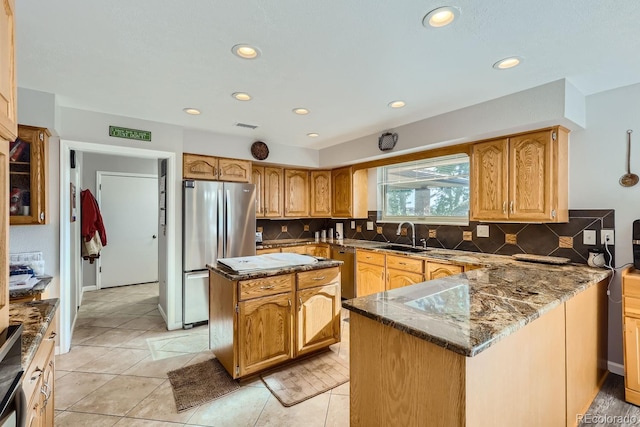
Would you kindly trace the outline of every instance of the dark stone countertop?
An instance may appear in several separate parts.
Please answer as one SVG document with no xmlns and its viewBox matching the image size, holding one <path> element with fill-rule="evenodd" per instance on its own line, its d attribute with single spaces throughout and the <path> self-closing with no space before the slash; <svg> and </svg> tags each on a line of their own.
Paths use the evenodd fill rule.
<svg viewBox="0 0 640 427">
<path fill-rule="evenodd" d="M 14 299 L 37 295 L 43 293 L 52 280 L 52 276 L 45 276 L 35 276 L 40 279 L 38 283 L 33 287 L 29 289 L 17 289 L 15 290 L 9 289 L 9 295 L 10 299 Z"/>
<path fill-rule="evenodd" d="M 22 366 L 26 369 L 33 358 L 42 340 L 47 329 L 51 323 L 56 313 L 59 302 L 58 298 L 44 300 L 10 304 L 9 308 L 10 324 L 23 324 L 22 345 Z"/>
<path fill-rule="evenodd" d="M 343 262 L 324 258 L 317 258 L 318 262 L 313 264 L 293 266 L 291 267 L 277 268 L 245 273 L 238 273 L 216 262 L 216 265 L 206 264 L 210 271 L 220 275 L 231 281 L 254 279 L 299 272 L 309 271 L 339 266 L 343 264 Z"/>
<path fill-rule="evenodd" d="M 610 271 L 578 265 L 565 265 L 561 266 L 537 264 L 516 261 L 509 257 L 504 258 L 492 266 L 469 271 L 461 274 L 345 301 L 341 304 L 344 308 L 374 320 L 468 357 L 474 356 L 591 286 L 610 276 Z"/>
</svg>

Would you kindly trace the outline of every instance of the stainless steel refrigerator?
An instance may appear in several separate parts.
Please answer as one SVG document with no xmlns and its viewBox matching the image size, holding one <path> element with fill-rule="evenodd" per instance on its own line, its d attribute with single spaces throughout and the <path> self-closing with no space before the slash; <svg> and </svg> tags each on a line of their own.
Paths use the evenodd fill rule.
<svg viewBox="0 0 640 427">
<path fill-rule="evenodd" d="M 208 321 L 209 292 L 208 271 L 205 264 L 213 263 L 219 258 L 255 255 L 255 232 L 256 228 L 255 205 L 255 184 L 227 183 L 208 181 L 184 180 L 183 185 L 183 327 L 190 328 L 193 324 Z"/>
</svg>

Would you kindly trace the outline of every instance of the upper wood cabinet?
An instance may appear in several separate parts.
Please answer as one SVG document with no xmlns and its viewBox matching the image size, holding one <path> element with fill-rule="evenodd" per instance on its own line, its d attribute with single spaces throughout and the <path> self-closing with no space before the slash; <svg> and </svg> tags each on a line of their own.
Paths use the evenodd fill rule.
<svg viewBox="0 0 640 427">
<path fill-rule="evenodd" d="M 276 218 L 283 217 L 284 179 L 284 172 L 282 168 L 272 167 L 264 167 L 264 195 L 263 199 L 264 209 L 264 213 L 263 217 L 268 218 Z"/>
<path fill-rule="evenodd" d="M 560 126 L 543 130 L 517 135 L 511 137 L 474 144 L 471 151 L 471 178 L 470 183 L 471 205 L 470 220 L 477 220 L 555 222 L 568 222 L 568 131 Z"/>
<path fill-rule="evenodd" d="M 46 157 L 48 141 L 50 134 L 46 128 L 18 125 L 18 138 L 10 144 L 9 159 L 9 211 L 11 224 L 44 224 L 48 222 L 47 207 L 47 161 Z"/>
<path fill-rule="evenodd" d="M 368 216 L 367 207 L 367 185 L 368 183 L 367 170 L 358 170 L 354 172 L 352 167 L 346 167 L 332 170 L 332 216 L 342 218 L 365 218 Z"/>
<path fill-rule="evenodd" d="M 187 153 L 183 153 L 183 179 L 215 180 L 233 182 L 250 182 L 252 169 L 250 161 L 235 159 L 223 158 Z"/>
<path fill-rule="evenodd" d="M 15 60 L 15 35 L 14 24 L 15 20 L 14 13 L 15 11 L 14 0 L 2 0 L 3 4 L 0 10 L 0 64 L 3 64 L 0 68 L 0 140 L 13 141 L 17 138 L 17 106 L 16 102 L 17 98 L 16 73 Z"/>
<path fill-rule="evenodd" d="M 326 170 L 324 171 L 311 171 L 310 174 L 310 217 L 330 217 L 332 213 L 331 206 L 331 200 L 332 196 L 331 189 L 331 171 Z"/>
<path fill-rule="evenodd" d="M 309 216 L 309 172 L 306 170 L 301 170 L 285 169 L 285 174 L 284 187 L 285 191 L 284 198 L 284 217 L 305 217 Z"/>
<path fill-rule="evenodd" d="M 256 189 L 255 206 L 256 218 L 260 218 L 264 217 L 264 167 L 260 166 L 252 166 L 251 183 L 255 185 Z"/>
</svg>

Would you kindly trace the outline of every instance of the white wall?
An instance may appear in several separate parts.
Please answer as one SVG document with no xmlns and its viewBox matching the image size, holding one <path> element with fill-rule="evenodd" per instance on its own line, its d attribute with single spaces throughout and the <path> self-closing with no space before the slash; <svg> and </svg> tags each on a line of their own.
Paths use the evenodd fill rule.
<svg viewBox="0 0 640 427">
<path fill-rule="evenodd" d="M 36 251 L 42 251 L 45 262 L 45 273 L 54 277 L 46 292 L 44 297 L 55 297 L 59 296 L 59 214 L 59 206 L 56 195 L 59 191 L 58 176 L 58 168 L 50 165 L 56 165 L 59 160 L 59 140 L 53 127 L 55 122 L 55 98 L 54 94 L 27 90 L 18 88 L 18 123 L 21 124 L 48 128 L 53 135 L 49 138 L 49 144 L 45 153 L 49 166 L 46 182 L 47 190 L 47 225 L 15 225 L 10 227 L 9 234 L 9 252 L 14 253 Z"/>
<path fill-rule="evenodd" d="M 158 175 L 158 162 L 154 159 L 144 159 L 94 153 L 84 153 L 82 164 L 83 173 L 82 178 L 82 189 L 88 189 L 97 199 L 96 176 L 96 171 L 119 172 L 129 172 L 143 174 Z M 83 261 L 83 276 L 82 283 L 83 287 L 96 286 L 96 263 L 91 264 L 87 261 Z"/>
<path fill-rule="evenodd" d="M 461 109 L 418 121 L 393 129 L 399 136 L 397 145 L 392 152 L 382 154 L 378 148 L 378 138 L 381 132 L 320 150 L 320 167 L 331 167 L 384 157 L 456 144 L 555 125 L 562 125 L 572 130 L 580 129 L 584 124 L 584 97 L 574 87 L 564 80 L 554 82 Z"/>
<path fill-rule="evenodd" d="M 626 129 L 633 129 L 631 171 L 640 174 L 640 97 L 640 84 L 592 95 L 586 98 L 587 126 L 586 130 L 571 132 L 570 139 L 569 205 L 571 209 L 615 209 L 615 254 L 617 267 L 632 262 L 632 222 L 636 219 L 640 219 L 640 184 L 629 188 L 621 187 L 618 181 L 625 171 L 626 139 Z M 609 306 L 609 361 L 622 364 L 622 329 L 620 295 L 620 280 L 617 276 L 611 285 L 611 300 Z"/>
</svg>

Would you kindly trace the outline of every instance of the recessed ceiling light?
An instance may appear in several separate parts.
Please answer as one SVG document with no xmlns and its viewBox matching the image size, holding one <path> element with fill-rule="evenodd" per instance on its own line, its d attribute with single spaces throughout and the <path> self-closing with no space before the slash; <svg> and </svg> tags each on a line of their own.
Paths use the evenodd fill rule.
<svg viewBox="0 0 640 427">
<path fill-rule="evenodd" d="M 317 133 L 308 133 L 307 136 L 313 138 L 315 138 L 319 136 L 319 134 Z"/>
<path fill-rule="evenodd" d="M 240 101 L 248 101 L 252 99 L 252 98 L 249 94 L 241 92 L 236 92 L 232 94 L 233 95 L 231 96 Z"/>
<path fill-rule="evenodd" d="M 260 51 L 256 48 L 252 46 L 245 44 L 239 44 L 232 47 L 232 52 L 237 56 L 244 59 L 254 59 L 260 56 Z"/>
<path fill-rule="evenodd" d="M 201 113 L 201 111 L 200 110 L 195 108 L 190 108 L 188 107 L 183 109 L 184 112 L 191 115 L 200 115 Z"/>
<path fill-rule="evenodd" d="M 404 101 L 398 100 L 397 100 L 389 103 L 388 106 L 395 109 L 404 107 L 406 105 Z"/>
<path fill-rule="evenodd" d="M 458 8 L 450 6 L 443 6 L 445 7 L 440 7 L 431 11 L 424 17 L 422 22 L 424 26 L 428 28 L 431 27 L 438 28 L 443 27 L 452 23 L 460 13 L 460 11 Z"/>
<path fill-rule="evenodd" d="M 301 115 L 305 115 L 309 114 L 310 111 L 308 109 L 304 108 L 296 108 L 292 110 L 295 114 Z"/>
<path fill-rule="evenodd" d="M 500 70 L 512 68 L 520 64 L 523 60 L 523 58 L 514 56 L 515 57 L 511 57 L 505 58 L 493 64 L 493 68 L 496 69 Z"/>
</svg>

